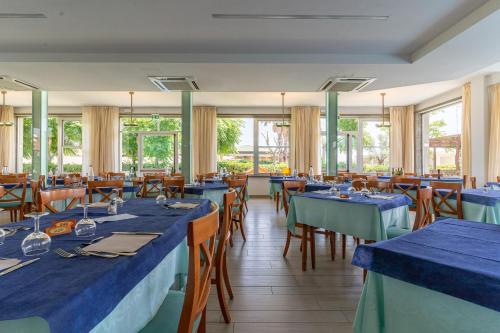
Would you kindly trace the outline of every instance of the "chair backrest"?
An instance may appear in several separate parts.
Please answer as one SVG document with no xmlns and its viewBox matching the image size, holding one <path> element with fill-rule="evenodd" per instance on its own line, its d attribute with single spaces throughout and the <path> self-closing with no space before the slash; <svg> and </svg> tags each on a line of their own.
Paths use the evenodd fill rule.
<svg viewBox="0 0 500 333">
<path fill-rule="evenodd" d="M 298 172 L 297 176 L 300 178 L 307 177 L 308 175 L 308 173 L 304 172 Z"/>
<path fill-rule="evenodd" d="M 28 174 L 26 173 L 9 173 L 9 176 L 13 176 L 21 178 L 27 178 L 28 176 Z"/>
<path fill-rule="evenodd" d="M 42 188 L 41 181 L 36 181 L 32 180 L 30 181 L 31 197 L 32 205 L 31 210 L 34 211 L 39 211 L 39 193 Z"/>
<path fill-rule="evenodd" d="M 467 175 L 463 175 L 462 177 L 462 181 L 463 187 L 465 190 L 467 187 L 468 176 Z"/>
<path fill-rule="evenodd" d="M 378 180 L 372 181 L 369 180 L 367 184 L 367 188 L 370 190 L 375 190 L 379 192 L 386 192 L 386 193 L 390 192 L 390 184 L 389 182 L 379 181 Z"/>
<path fill-rule="evenodd" d="M 0 176 L 0 184 L 4 185 L 3 195 L 0 195 L 0 202 L 19 202 L 23 205 L 25 202 L 27 183 L 27 178 L 23 177 L 20 177 L 12 175 L 11 176 L 7 175 L 8 176 Z"/>
<path fill-rule="evenodd" d="M 115 179 L 117 180 L 93 181 L 88 181 L 88 189 L 89 203 L 93 203 L 95 194 L 100 195 L 101 197 L 98 202 L 107 202 L 113 199 L 112 194 L 113 196 L 113 188 L 118 190 L 117 196 L 122 197 L 123 195 L 123 190 L 124 184 L 123 180 Z"/>
<path fill-rule="evenodd" d="M 243 210 L 243 207 L 246 200 L 246 189 L 247 183 L 245 179 L 229 179 L 227 182 L 229 189 L 234 189 L 236 193 L 236 198 L 235 203 L 232 205 L 239 210 Z"/>
<path fill-rule="evenodd" d="M 306 182 L 304 181 L 283 181 L 282 186 L 282 194 L 283 206 L 285 211 L 286 217 L 288 214 L 289 202 L 289 198 L 294 194 L 300 193 L 304 193 L 305 192 L 305 188 Z"/>
<path fill-rule="evenodd" d="M 69 203 L 65 208 L 65 210 L 71 209 L 75 204 L 75 203 L 80 202 L 82 205 L 85 201 L 86 189 L 82 187 L 83 188 L 73 188 L 53 189 L 39 192 L 39 200 L 38 198 L 39 205 L 38 210 L 43 212 L 46 209 L 53 213 L 57 213 L 59 211 L 52 206 L 52 202 L 57 201 L 65 201 L 71 199 Z"/>
<path fill-rule="evenodd" d="M 368 177 L 367 175 L 367 180 L 370 181 L 378 181 L 378 176 L 369 175 Z"/>
<path fill-rule="evenodd" d="M 363 182 L 365 182 L 365 180 L 360 178 L 357 178 L 352 180 L 352 187 L 354 187 L 356 191 L 360 191 L 363 187 Z"/>
<path fill-rule="evenodd" d="M 234 204 L 237 197 L 236 191 L 234 189 L 230 189 L 228 192 L 224 193 L 223 200 L 223 207 L 224 207 L 222 219 L 222 223 L 219 229 L 220 236 L 219 237 L 219 241 L 217 245 L 216 259 L 216 263 L 220 263 L 224 258 L 226 247 L 231 235 L 230 227 L 232 222 L 233 212 L 232 208 Z"/>
<path fill-rule="evenodd" d="M 418 198 L 416 208 L 416 215 L 413 230 L 414 231 L 424 227 L 432 223 L 431 204 L 433 196 L 432 188 L 425 188 L 418 190 Z"/>
<path fill-rule="evenodd" d="M 142 197 L 144 198 L 154 196 L 161 194 L 161 189 L 160 184 L 161 186 L 164 176 L 162 175 L 146 175 L 143 180 L 142 193 Z"/>
<path fill-rule="evenodd" d="M 272 172 L 268 174 L 272 177 L 285 176 L 283 175 L 285 174 L 281 173 Z"/>
<path fill-rule="evenodd" d="M 126 178 L 126 174 L 122 172 L 107 172 L 106 175 L 106 179 L 111 180 L 125 180 Z"/>
<path fill-rule="evenodd" d="M 500 176 L 497 176 L 497 182 L 500 183 Z"/>
<path fill-rule="evenodd" d="M 164 177 L 163 180 L 163 189 L 164 193 L 167 198 L 176 198 L 180 195 L 180 198 L 184 198 L 184 187 L 185 183 L 183 178 L 181 179 L 172 178 Z"/>
<path fill-rule="evenodd" d="M 471 176 L 470 179 L 471 188 L 474 189 L 478 188 L 477 187 L 477 178 L 475 176 Z"/>
<path fill-rule="evenodd" d="M 195 176 L 195 180 L 200 183 L 204 181 L 206 177 L 204 174 L 199 174 Z"/>
<path fill-rule="evenodd" d="M 461 193 L 462 189 L 462 184 L 458 183 L 438 182 L 431 182 L 430 185 L 432 188 L 433 193 L 432 204 L 435 216 L 440 217 L 444 212 L 444 216 L 456 216 L 459 220 L 463 218 Z M 456 203 L 455 207 L 447 200 L 455 199 Z"/>
<path fill-rule="evenodd" d="M 205 178 L 212 178 L 216 176 L 218 174 L 215 172 L 209 172 L 211 173 L 207 173 L 203 176 L 205 176 Z"/>
<path fill-rule="evenodd" d="M 357 174 L 353 176 L 352 177 L 353 181 L 355 179 L 361 179 L 368 180 L 368 176 L 366 175 L 357 175 Z"/>
<path fill-rule="evenodd" d="M 335 181 L 337 183 L 344 183 L 345 181 L 345 177 L 343 176 L 332 176 L 326 175 L 322 177 L 325 182 L 331 182 Z"/>
<path fill-rule="evenodd" d="M 416 176 L 416 173 L 414 172 L 405 172 L 404 175 L 405 177 L 412 176 Z"/>
<path fill-rule="evenodd" d="M 172 177 L 183 177 L 183 174 L 178 172 L 176 173 L 171 174 Z"/>
<path fill-rule="evenodd" d="M 218 227 L 218 207 L 215 203 L 212 212 L 205 216 L 195 220 L 188 224 L 188 230 L 187 241 L 189 249 L 189 266 L 185 297 L 178 329 L 178 333 L 193 333 L 195 324 L 200 315 L 206 316 L 206 306 L 210 292 L 211 284 L 211 273 L 215 263 L 214 257 L 215 251 L 216 238 Z M 202 319 L 199 325 L 204 325 L 206 320 Z M 202 265 L 202 256 L 204 260 Z M 205 331 L 203 327 L 201 331 Z"/>
<path fill-rule="evenodd" d="M 64 179 L 64 184 L 65 186 L 78 184 L 82 184 L 85 182 L 83 177 L 82 177 L 78 175 L 73 174 L 66 176 Z"/>
<path fill-rule="evenodd" d="M 5 191 L 4 187 L 2 186 L 0 186 L 0 198 L 4 195 Z"/>
<path fill-rule="evenodd" d="M 418 198 L 418 192 L 421 187 L 421 179 L 410 178 L 400 177 L 391 177 L 390 185 L 391 189 L 391 193 L 396 191 L 409 197 L 412 201 L 415 206 Z"/>
</svg>

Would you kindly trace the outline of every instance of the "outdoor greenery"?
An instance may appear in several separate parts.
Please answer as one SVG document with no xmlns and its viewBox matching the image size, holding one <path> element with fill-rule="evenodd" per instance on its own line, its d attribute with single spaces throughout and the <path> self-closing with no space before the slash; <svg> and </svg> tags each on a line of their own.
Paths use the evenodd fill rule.
<svg viewBox="0 0 500 333">
<path fill-rule="evenodd" d="M 233 154 L 237 153 L 237 145 L 239 141 L 241 134 L 243 124 L 243 120 L 239 119 L 228 119 L 222 118 L 217 120 L 217 151 L 218 155 Z"/>
</svg>

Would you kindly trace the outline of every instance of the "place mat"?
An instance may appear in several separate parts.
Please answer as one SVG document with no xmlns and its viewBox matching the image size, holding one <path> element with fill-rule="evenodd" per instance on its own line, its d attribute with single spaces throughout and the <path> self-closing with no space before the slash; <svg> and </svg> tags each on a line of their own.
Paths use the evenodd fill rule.
<svg viewBox="0 0 500 333">
<path fill-rule="evenodd" d="M 1 271 L 16 265 L 22 261 L 19 259 L 0 259 L 0 271 Z"/>
<path fill-rule="evenodd" d="M 167 205 L 168 208 L 181 209 L 192 209 L 198 207 L 199 204 L 193 203 L 178 202 L 171 204 Z"/>
<path fill-rule="evenodd" d="M 116 215 L 112 215 L 106 216 L 99 218 L 94 219 L 95 222 L 98 223 L 111 222 L 125 220 L 136 218 L 138 217 L 136 215 L 128 214 L 118 214 Z"/>
<path fill-rule="evenodd" d="M 105 238 L 100 241 L 93 244 L 87 246 L 83 248 L 84 251 L 103 252 L 136 252 L 151 241 L 160 235 L 148 235 L 140 234 L 142 235 L 122 234 L 113 234 L 112 236 Z"/>
</svg>

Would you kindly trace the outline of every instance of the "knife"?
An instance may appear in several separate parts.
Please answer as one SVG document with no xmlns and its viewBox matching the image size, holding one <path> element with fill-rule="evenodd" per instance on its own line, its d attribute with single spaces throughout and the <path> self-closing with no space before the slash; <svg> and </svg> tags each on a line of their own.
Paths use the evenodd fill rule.
<svg viewBox="0 0 500 333">
<path fill-rule="evenodd" d="M 37 258 L 26 261 L 25 261 L 13 266 L 0 272 L 0 276 L 6 275 L 7 274 L 18 269 L 28 265 L 35 262 L 39 260 L 41 258 Z"/>
</svg>

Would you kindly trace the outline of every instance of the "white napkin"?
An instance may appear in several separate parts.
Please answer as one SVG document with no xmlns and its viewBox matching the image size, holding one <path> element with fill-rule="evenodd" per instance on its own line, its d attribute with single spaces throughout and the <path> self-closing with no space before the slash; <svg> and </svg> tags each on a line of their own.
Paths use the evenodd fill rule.
<svg viewBox="0 0 500 333">
<path fill-rule="evenodd" d="M 0 259 L 0 271 L 11 267 L 16 265 L 22 261 L 19 259 Z"/>
<path fill-rule="evenodd" d="M 137 218 L 137 216 L 129 214 L 118 214 L 116 215 L 111 215 L 99 218 L 94 219 L 95 222 L 98 223 L 110 222 L 117 221 L 125 220 L 130 219 Z"/>
<path fill-rule="evenodd" d="M 158 235 L 141 235 L 119 234 L 113 234 L 113 235 L 98 242 L 82 248 L 86 251 L 107 252 L 135 252 L 148 243 L 154 239 L 158 237 Z"/>
<path fill-rule="evenodd" d="M 107 208 L 110 204 L 106 202 L 94 202 L 96 203 L 89 204 L 89 208 Z"/>
<path fill-rule="evenodd" d="M 199 204 L 191 203 L 187 203 L 177 202 L 168 206 L 169 208 L 182 209 L 191 209 L 195 208 L 200 205 Z"/>
<path fill-rule="evenodd" d="M 378 195 L 370 195 L 369 198 L 373 199 L 390 200 L 395 198 L 394 196 Z"/>
<path fill-rule="evenodd" d="M 331 194 L 329 190 L 316 190 L 318 191 L 314 191 L 314 193 L 321 194 Z"/>
</svg>

